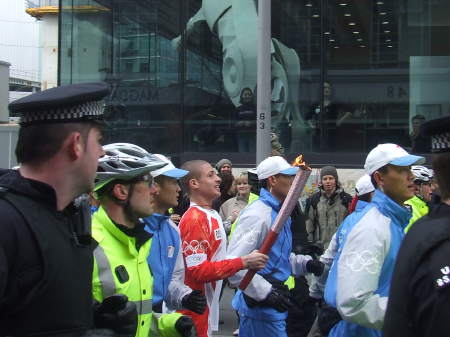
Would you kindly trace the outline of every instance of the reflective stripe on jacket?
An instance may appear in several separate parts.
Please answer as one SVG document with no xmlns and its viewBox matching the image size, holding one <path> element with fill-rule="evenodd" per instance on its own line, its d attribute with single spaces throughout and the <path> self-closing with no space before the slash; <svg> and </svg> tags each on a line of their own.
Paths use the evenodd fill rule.
<svg viewBox="0 0 450 337">
<path fill-rule="evenodd" d="M 336 307 L 343 319 L 330 332 L 329 337 L 380 337 L 385 314 L 390 285 L 396 257 L 404 234 L 404 230 L 411 216 L 408 210 L 395 202 L 377 189 L 371 203 L 355 216 L 349 216 L 337 237 L 339 249 L 334 260 L 326 285 L 325 298 L 327 303 Z"/>
<path fill-rule="evenodd" d="M 94 250 L 93 295 L 95 300 L 102 302 L 104 298 L 116 294 L 125 294 L 130 301 L 136 304 L 138 312 L 138 326 L 135 337 L 147 337 L 152 335 L 151 331 L 156 330 L 153 335 L 176 337 L 180 336 L 174 325 L 180 314 L 161 315 L 161 318 L 157 317 L 152 318 L 152 303 L 153 281 L 147 261 L 152 239 L 148 240 L 137 251 L 135 238 L 127 235 L 118 228 L 108 216 L 101 206 L 92 216 L 92 235 L 99 245 Z"/>
</svg>

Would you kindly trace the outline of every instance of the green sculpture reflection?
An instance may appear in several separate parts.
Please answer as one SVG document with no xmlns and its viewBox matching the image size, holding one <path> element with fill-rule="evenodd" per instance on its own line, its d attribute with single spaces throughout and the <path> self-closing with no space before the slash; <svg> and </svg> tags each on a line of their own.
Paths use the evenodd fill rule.
<svg viewBox="0 0 450 337">
<path fill-rule="evenodd" d="M 242 89 L 250 88 L 255 92 L 257 80 L 257 41 L 258 37 L 257 26 L 257 10 L 254 0 L 203 0 L 201 9 L 187 22 L 185 34 L 189 34 L 198 22 L 206 22 L 212 33 L 217 35 L 222 44 L 223 60 L 222 73 L 225 89 L 230 99 L 236 107 L 240 105 L 240 97 Z M 272 37 L 272 110 L 273 114 L 272 123 L 273 128 L 277 129 L 283 121 L 290 122 L 291 126 L 291 152 L 302 152 L 310 149 L 306 145 L 306 125 L 300 113 L 299 103 L 300 62 L 296 51 L 286 46 L 276 39 Z M 179 50 L 181 42 L 180 36 L 172 40 L 173 46 Z"/>
</svg>

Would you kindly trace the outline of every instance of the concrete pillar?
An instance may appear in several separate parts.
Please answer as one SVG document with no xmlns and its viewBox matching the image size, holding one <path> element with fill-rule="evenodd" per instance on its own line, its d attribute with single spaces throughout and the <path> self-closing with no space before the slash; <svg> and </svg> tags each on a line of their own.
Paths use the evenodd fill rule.
<svg viewBox="0 0 450 337">
<path fill-rule="evenodd" d="M 271 154 L 271 149 L 270 135 L 271 127 L 271 0 L 259 0 L 258 5 L 258 50 L 257 67 L 258 71 L 257 84 L 257 139 L 256 153 L 257 165 Z"/>
<path fill-rule="evenodd" d="M 58 15 L 52 14 L 44 14 L 41 20 L 41 28 L 40 35 L 42 51 L 41 58 L 41 87 L 43 91 L 57 86 L 58 72 Z"/>
<path fill-rule="evenodd" d="M 9 100 L 9 69 L 11 64 L 7 62 L 0 61 L 0 123 L 9 123 L 9 112 L 8 108 Z"/>
</svg>

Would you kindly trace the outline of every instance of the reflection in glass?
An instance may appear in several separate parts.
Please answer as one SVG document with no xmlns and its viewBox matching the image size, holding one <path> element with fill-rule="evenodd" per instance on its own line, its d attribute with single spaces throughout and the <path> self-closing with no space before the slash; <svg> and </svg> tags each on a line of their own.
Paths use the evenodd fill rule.
<svg viewBox="0 0 450 337">
<path fill-rule="evenodd" d="M 60 14 L 60 52 L 59 79 L 61 84 L 102 80 L 108 82 L 112 89 L 107 109 L 111 127 L 106 134 L 106 141 L 131 141 L 152 151 L 175 155 L 188 152 L 239 153 L 253 153 L 256 139 L 257 11 L 254 0 L 165 0 L 61 0 L 62 10 Z M 421 139 L 417 127 L 417 121 L 432 119 L 450 113 L 450 103 L 448 98 L 450 61 L 449 22 L 450 6 L 444 1 L 409 0 L 398 1 L 350 0 L 343 6 L 333 1 L 289 0 L 274 0 L 272 11 L 272 131 L 288 155 L 303 152 L 325 153 L 323 159 L 334 153 L 359 153 L 363 155 L 378 143 L 395 142 L 415 152 L 429 152 L 428 140 Z"/>
</svg>

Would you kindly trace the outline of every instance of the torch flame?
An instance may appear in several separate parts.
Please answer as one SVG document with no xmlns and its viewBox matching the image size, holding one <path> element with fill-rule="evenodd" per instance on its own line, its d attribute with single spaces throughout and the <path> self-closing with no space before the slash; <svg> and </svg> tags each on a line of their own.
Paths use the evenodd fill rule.
<svg viewBox="0 0 450 337">
<path fill-rule="evenodd" d="M 293 162 L 292 165 L 296 167 L 299 167 L 304 170 L 311 170 L 311 169 L 306 163 L 303 159 L 303 155 L 299 155 Z"/>
</svg>

